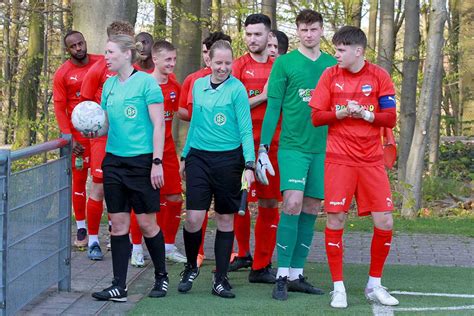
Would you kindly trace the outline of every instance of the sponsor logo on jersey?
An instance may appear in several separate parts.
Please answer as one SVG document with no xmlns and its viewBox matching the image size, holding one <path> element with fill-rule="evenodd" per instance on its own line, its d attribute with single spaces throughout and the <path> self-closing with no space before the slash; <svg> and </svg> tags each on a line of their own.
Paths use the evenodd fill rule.
<svg viewBox="0 0 474 316">
<path fill-rule="evenodd" d="M 256 76 L 254 74 L 254 70 L 246 70 L 246 74 L 248 74 L 252 76 L 252 77 Z"/>
<path fill-rule="evenodd" d="M 126 117 L 132 119 L 136 117 L 138 112 L 136 107 L 132 105 L 130 105 L 125 108 L 124 113 Z"/>
<path fill-rule="evenodd" d="M 217 113 L 214 118 L 214 121 L 216 125 L 221 126 L 225 125 L 226 121 L 226 116 L 222 113 Z"/>
<path fill-rule="evenodd" d="M 364 84 L 366 85 L 362 85 L 361 89 L 363 93 L 365 96 L 369 96 L 372 91 L 372 86 L 368 84 Z"/>
<path fill-rule="evenodd" d="M 291 183 L 299 183 L 305 185 L 306 183 L 306 178 L 304 177 L 301 179 L 289 179 L 288 182 Z"/>
<path fill-rule="evenodd" d="M 391 199 L 392 198 L 387 197 L 386 200 L 387 205 L 388 207 L 392 207 L 393 203 Z"/>
<path fill-rule="evenodd" d="M 253 90 L 250 90 L 248 91 L 249 97 L 257 96 L 257 95 L 261 94 L 261 91 L 257 89 Z"/>
<path fill-rule="evenodd" d="M 173 91 L 171 91 L 170 94 L 170 98 L 172 102 L 174 102 L 176 98 L 176 93 Z"/>
<path fill-rule="evenodd" d="M 174 118 L 173 117 L 174 112 L 172 111 L 165 111 L 164 113 L 164 117 L 165 121 L 170 121 Z"/>
<path fill-rule="evenodd" d="M 78 91 L 74 94 L 76 94 L 76 97 L 80 97 L 81 93 L 80 95 L 80 91 Z"/>
<path fill-rule="evenodd" d="M 340 201 L 330 201 L 329 204 L 333 206 L 344 206 L 346 201 L 346 198 L 344 198 Z"/>
<path fill-rule="evenodd" d="M 359 105 L 365 110 L 367 110 L 371 112 L 374 112 L 375 108 L 375 106 L 371 104 L 367 105 Z M 336 104 L 335 106 L 335 110 L 337 111 L 342 110 L 347 108 L 347 105 L 343 104 Z"/>
<path fill-rule="evenodd" d="M 313 93 L 314 89 L 299 89 L 298 92 L 299 96 L 303 102 L 309 102 Z"/>
<path fill-rule="evenodd" d="M 71 77 L 69 79 L 73 81 L 78 81 L 78 79 L 77 75 L 73 76 L 69 76 Z"/>
<path fill-rule="evenodd" d="M 342 91 L 344 88 L 344 83 L 340 84 L 336 82 L 335 85 L 337 87 Z"/>
</svg>

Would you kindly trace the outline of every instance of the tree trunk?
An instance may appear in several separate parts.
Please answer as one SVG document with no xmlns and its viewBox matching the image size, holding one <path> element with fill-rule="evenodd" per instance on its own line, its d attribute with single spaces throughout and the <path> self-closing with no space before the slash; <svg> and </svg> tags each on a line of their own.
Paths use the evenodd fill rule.
<svg viewBox="0 0 474 316">
<path fill-rule="evenodd" d="M 167 13 L 166 0 L 155 0 L 154 11 L 155 15 L 154 17 L 153 36 L 155 40 L 155 41 L 159 39 L 166 39 L 167 35 L 166 33 L 167 29 L 166 23 Z"/>
<path fill-rule="evenodd" d="M 6 53 L 4 69 L 4 79 L 6 83 L 4 91 L 4 99 L 6 103 L 3 113 L 6 113 L 4 129 L 3 141 L 5 144 L 9 144 L 13 143 L 15 120 L 14 121 L 16 107 L 15 98 L 17 88 L 17 80 L 19 57 L 19 46 L 20 16 L 20 0 L 13 0 L 9 6 L 10 12 L 10 20 L 5 19 L 4 29 L 5 50 Z"/>
<path fill-rule="evenodd" d="M 212 31 L 221 31 L 222 29 L 222 9 L 221 0 L 212 0 L 212 7 L 211 11 L 212 15 Z"/>
<path fill-rule="evenodd" d="M 29 23 L 28 50 L 24 73 L 21 80 L 22 84 L 20 85 L 19 92 L 17 119 L 17 126 L 14 145 L 13 148 L 19 148 L 29 146 L 34 142 L 34 128 L 36 120 L 39 85 L 40 76 L 43 62 L 44 28 L 43 9 L 44 11 L 44 0 L 30 0 L 29 5 Z"/>
<path fill-rule="evenodd" d="M 262 13 L 270 17 L 271 21 L 271 28 L 273 29 L 277 29 L 277 18 L 276 9 L 277 1 L 275 0 L 263 0 L 262 3 Z"/>
<path fill-rule="evenodd" d="M 358 27 L 360 27 L 361 23 L 361 22 L 362 0 L 344 0 L 343 2 L 345 14 L 346 16 L 346 24 Z"/>
<path fill-rule="evenodd" d="M 88 50 L 90 53 L 103 54 L 107 38 L 106 27 L 112 22 L 118 20 L 128 21 L 133 25 L 135 25 L 137 15 L 138 5 L 137 0 L 103 0 L 99 1 L 93 0 L 72 0 L 73 28 L 83 33 L 88 45 Z"/>
<path fill-rule="evenodd" d="M 406 1 L 406 12 L 404 40 L 403 74 L 401 95 L 400 114 L 400 131 L 399 146 L 398 169 L 398 178 L 401 182 L 405 180 L 406 165 L 413 136 L 416 119 L 416 105 L 419 61 L 419 49 L 420 41 L 419 18 L 420 8 L 418 0 Z"/>
<path fill-rule="evenodd" d="M 178 79 L 182 82 L 187 75 L 199 69 L 200 68 L 201 54 L 201 29 L 199 23 L 201 9 L 201 5 L 200 1 L 194 0 L 183 0 L 174 2 L 176 5 L 180 5 L 181 10 L 183 13 L 179 19 L 173 21 L 173 31 L 178 32 L 179 36 L 173 36 L 173 42 L 177 49 L 178 54 L 177 59 L 178 61 L 175 69 L 175 73 Z M 187 124 L 181 124 L 180 120 L 176 119 L 173 122 L 173 137 L 175 140 L 178 151 L 183 147 L 185 137 L 187 133 Z M 184 126 L 182 129 L 180 125 Z"/>
<path fill-rule="evenodd" d="M 378 4 L 378 0 L 370 0 L 369 15 L 369 20 L 368 41 L 368 47 L 375 51 L 376 49 L 376 34 L 377 26 Z"/>
<path fill-rule="evenodd" d="M 201 28 L 202 32 L 201 37 L 201 41 L 202 41 L 209 36 L 211 28 L 211 17 L 212 1 L 210 0 L 201 0 L 201 13 L 200 11 L 201 19 Z"/>
<path fill-rule="evenodd" d="M 474 28 L 474 1 L 460 1 L 460 25 L 459 44 L 460 58 L 459 62 L 460 76 L 460 115 L 462 119 L 462 125 L 460 129 L 463 135 L 469 136 L 474 134 L 474 88 L 474 71 L 473 67 L 474 61 L 474 38 L 472 33 Z"/>
<path fill-rule="evenodd" d="M 445 88 L 448 90 L 449 102 L 450 107 L 452 110 L 452 116 L 446 125 L 447 133 L 453 132 L 453 134 L 458 136 L 462 134 L 462 111 L 460 106 L 459 71 L 459 59 L 460 55 L 459 44 L 460 22 L 460 17 L 459 6 L 460 0 L 450 0 L 449 5 L 450 15 L 451 17 L 448 30 L 449 35 L 448 40 L 449 49 L 448 50 L 448 57 L 449 61 L 448 68 L 447 84 Z"/>
<path fill-rule="evenodd" d="M 429 149 L 428 154 L 429 160 L 429 164 L 428 166 L 430 174 L 437 175 L 439 153 L 440 135 L 441 108 L 441 104 L 443 99 L 443 80 L 444 74 L 443 67 L 443 63 L 439 62 L 437 71 L 440 75 L 435 78 L 434 86 L 433 111 L 430 124 L 429 131 Z M 441 59 L 443 61 L 443 55 Z"/>
<path fill-rule="evenodd" d="M 394 0 L 383 0 L 380 4 L 380 17 L 379 40 L 379 45 L 377 63 L 382 67 L 390 74 L 392 73 L 393 60 L 394 54 Z"/>
<path fill-rule="evenodd" d="M 436 78 L 441 76 L 438 65 L 441 59 L 444 42 L 443 34 L 444 26 L 446 19 L 446 5 L 444 0 L 432 0 L 431 5 L 429 34 L 427 44 L 427 53 L 424 71 L 424 75 L 414 135 L 407 164 L 406 177 L 406 182 L 411 188 L 404 189 L 403 202 L 401 213 L 403 217 L 415 217 L 417 210 L 421 207 L 422 193 L 422 178 L 424 170 L 424 158 L 429 132 L 429 127 L 433 110 L 433 102 L 435 98 L 435 84 Z"/>
</svg>

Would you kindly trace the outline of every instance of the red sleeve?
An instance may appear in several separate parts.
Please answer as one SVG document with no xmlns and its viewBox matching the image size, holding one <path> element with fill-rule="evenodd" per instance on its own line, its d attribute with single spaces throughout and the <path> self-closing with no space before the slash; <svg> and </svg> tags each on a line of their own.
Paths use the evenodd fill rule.
<svg viewBox="0 0 474 316">
<path fill-rule="evenodd" d="M 181 87 L 179 99 L 179 107 L 186 109 L 188 108 L 187 104 L 188 98 L 188 94 L 190 91 L 190 89 L 191 75 L 188 75 L 185 79 Z"/>
<path fill-rule="evenodd" d="M 64 81 L 64 74 L 61 67 L 54 76 L 53 81 L 53 92 L 54 108 L 56 117 L 60 131 L 64 134 L 71 134 L 71 125 L 69 117 L 67 111 L 67 93 Z"/>
<path fill-rule="evenodd" d="M 241 65 L 241 58 L 235 60 L 232 67 L 232 75 L 238 79 L 241 80 L 241 76 L 242 74 L 241 72 L 243 67 Z"/>
<path fill-rule="evenodd" d="M 394 108 L 388 108 L 376 113 L 372 113 L 374 114 L 374 120 L 372 124 L 375 126 L 392 128 L 396 126 L 396 109 Z"/>
<path fill-rule="evenodd" d="M 331 124 L 337 121 L 335 112 L 331 110 L 331 93 L 330 89 L 331 83 L 331 76 L 328 68 L 322 75 L 314 91 L 310 101 L 308 105 L 312 108 L 311 113 L 312 122 L 314 126 L 318 126 L 327 125 Z"/>
<path fill-rule="evenodd" d="M 84 77 L 83 82 L 81 86 L 81 95 L 80 102 L 87 100 L 94 101 L 100 104 L 101 97 L 101 93 L 100 88 L 102 84 L 101 81 L 101 74 L 98 70 L 99 61 L 90 68 Z"/>
</svg>

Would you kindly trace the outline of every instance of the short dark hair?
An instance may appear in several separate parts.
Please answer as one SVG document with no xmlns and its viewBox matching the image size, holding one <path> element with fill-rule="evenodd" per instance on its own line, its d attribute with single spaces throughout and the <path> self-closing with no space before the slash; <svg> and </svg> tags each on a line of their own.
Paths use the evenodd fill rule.
<svg viewBox="0 0 474 316">
<path fill-rule="evenodd" d="M 212 59 L 215 53 L 215 50 L 220 49 L 226 49 L 231 51 L 233 57 L 233 50 L 229 42 L 225 40 L 218 40 L 211 46 L 209 54 L 209 57 Z"/>
<path fill-rule="evenodd" d="M 271 20 L 268 16 L 264 14 L 259 13 L 257 14 L 252 14 L 248 16 L 247 17 L 244 23 L 244 26 L 247 27 L 248 25 L 259 24 L 261 23 L 265 25 L 265 27 L 269 30 L 271 27 Z"/>
<path fill-rule="evenodd" d="M 165 40 L 159 40 L 154 43 L 152 48 L 152 52 L 156 54 L 157 53 L 164 50 L 169 51 L 174 51 L 176 50 L 175 46 L 171 43 Z"/>
<path fill-rule="evenodd" d="M 333 36 L 332 41 L 334 45 L 360 45 L 365 49 L 367 45 L 367 38 L 364 32 L 360 28 L 353 26 L 344 26 L 337 31 Z"/>
<path fill-rule="evenodd" d="M 135 40 L 136 39 L 140 36 L 146 37 L 152 42 L 154 42 L 153 36 L 150 33 L 146 32 L 141 32 L 135 36 Z"/>
<path fill-rule="evenodd" d="M 216 32 L 210 33 L 210 35 L 204 39 L 205 40 L 201 43 L 207 46 L 205 47 L 209 50 L 214 43 L 219 40 L 224 40 L 230 42 L 228 43 L 232 43 L 232 40 L 230 36 L 223 33 L 224 32 L 218 31 Z"/>
<path fill-rule="evenodd" d="M 277 30 L 273 29 L 275 30 L 271 30 L 271 33 L 277 38 L 278 46 L 278 51 L 279 55 L 282 55 L 287 53 L 289 45 L 289 40 L 287 36 L 284 32 Z"/>
<path fill-rule="evenodd" d="M 79 34 L 84 38 L 83 34 L 80 32 L 75 30 L 72 30 L 68 31 L 65 35 L 63 39 L 64 46 L 67 48 L 66 39 L 70 36 L 75 34 Z"/>
<path fill-rule="evenodd" d="M 132 24 L 126 21 L 113 21 L 107 28 L 107 33 L 108 37 L 112 36 L 113 35 L 123 34 L 128 35 L 133 37 L 134 35 L 134 28 Z"/>
<path fill-rule="evenodd" d="M 300 11 L 296 18 L 296 25 L 298 26 L 301 24 L 312 24 L 318 22 L 319 22 L 322 27 L 323 25 L 323 18 L 321 14 L 320 13 L 310 9 L 305 9 L 301 11 Z"/>
</svg>

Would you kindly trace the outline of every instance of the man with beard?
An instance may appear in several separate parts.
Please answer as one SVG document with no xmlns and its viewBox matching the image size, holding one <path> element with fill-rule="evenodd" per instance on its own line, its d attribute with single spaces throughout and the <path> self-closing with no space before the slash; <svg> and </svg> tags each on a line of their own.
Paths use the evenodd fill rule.
<svg viewBox="0 0 474 316">
<path fill-rule="evenodd" d="M 77 229 L 77 234 L 74 243 L 76 247 L 82 248 L 88 245 L 87 233 L 85 220 L 86 218 L 86 184 L 88 173 L 88 169 L 90 166 L 93 177 L 98 176 L 94 171 L 96 168 L 100 168 L 100 163 L 92 159 L 91 150 L 89 140 L 86 138 L 72 126 L 71 119 L 71 115 L 74 108 L 80 101 L 81 94 L 80 90 L 84 77 L 87 72 L 96 61 L 100 59 L 99 55 L 87 54 L 87 44 L 82 33 L 75 31 L 69 31 L 64 38 L 64 43 L 70 58 L 64 63 L 60 67 L 55 73 L 53 81 L 53 95 L 55 112 L 60 131 L 64 134 L 72 134 L 73 138 L 72 173 L 72 200 Z M 80 162 L 82 158 L 82 166 Z"/>
<path fill-rule="evenodd" d="M 278 272 L 272 296 L 276 300 L 286 300 L 289 291 L 313 294 L 324 294 L 321 290 L 311 285 L 304 276 L 303 270 L 312 242 L 316 218 L 321 202 L 324 197 L 324 163 L 326 147 L 327 127 L 314 127 L 311 122 L 309 103 L 315 86 L 324 70 L 337 62 L 329 55 L 320 51 L 320 40 L 323 34 L 323 20 L 320 13 L 306 9 L 300 12 L 296 19 L 297 33 L 300 43 L 297 49 L 276 59 L 268 84 L 268 104 L 264 118 L 258 160 L 267 163 L 258 163 L 256 172 L 258 180 L 263 183 L 267 182 L 266 172 L 274 170 L 268 156 L 274 149 L 268 146 L 271 142 L 281 114 L 282 123 L 278 155 L 278 161 L 280 168 L 280 188 L 283 193 L 283 205 L 277 235 Z"/>
<path fill-rule="evenodd" d="M 231 263 L 228 271 L 235 271 L 241 268 L 250 267 L 249 282 L 254 283 L 275 283 L 275 277 L 271 269 L 271 260 L 275 246 L 277 226 L 279 218 L 278 207 L 278 202 L 281 197 L 279 185 L 279 172 L 277 167 L 265 186 L 259 183 L 250 188 L 250 201 L 255 201 L 255 196 L 258 200 L 258 213 L 255 226 L 255 247 L 253 261 L 250 252 L 250 215 L 247 208 L 244 216 L 236 216 L 234 220 L 235 234 L 238 244 L 238 254 Z M 250 103 L 254 138 L 255 144 L 260 144 L 260 133 L 267 102 L 266 84 L 272 68 L 273 60 L 267 53 L 267 45 L 271 24 L 270 18 L 263 14 L 250 14 L 245 21 L 245 35 L 244 39 L 247 46 L 248 52 L 236 60 L 233 65 L 233 75 L 243 83 L 247 91 Z M 277 166 L 276 149 L 269 159 Z M 272 149 L 278 147 L 277 140 L 271 144 Z"/>
</svg>

